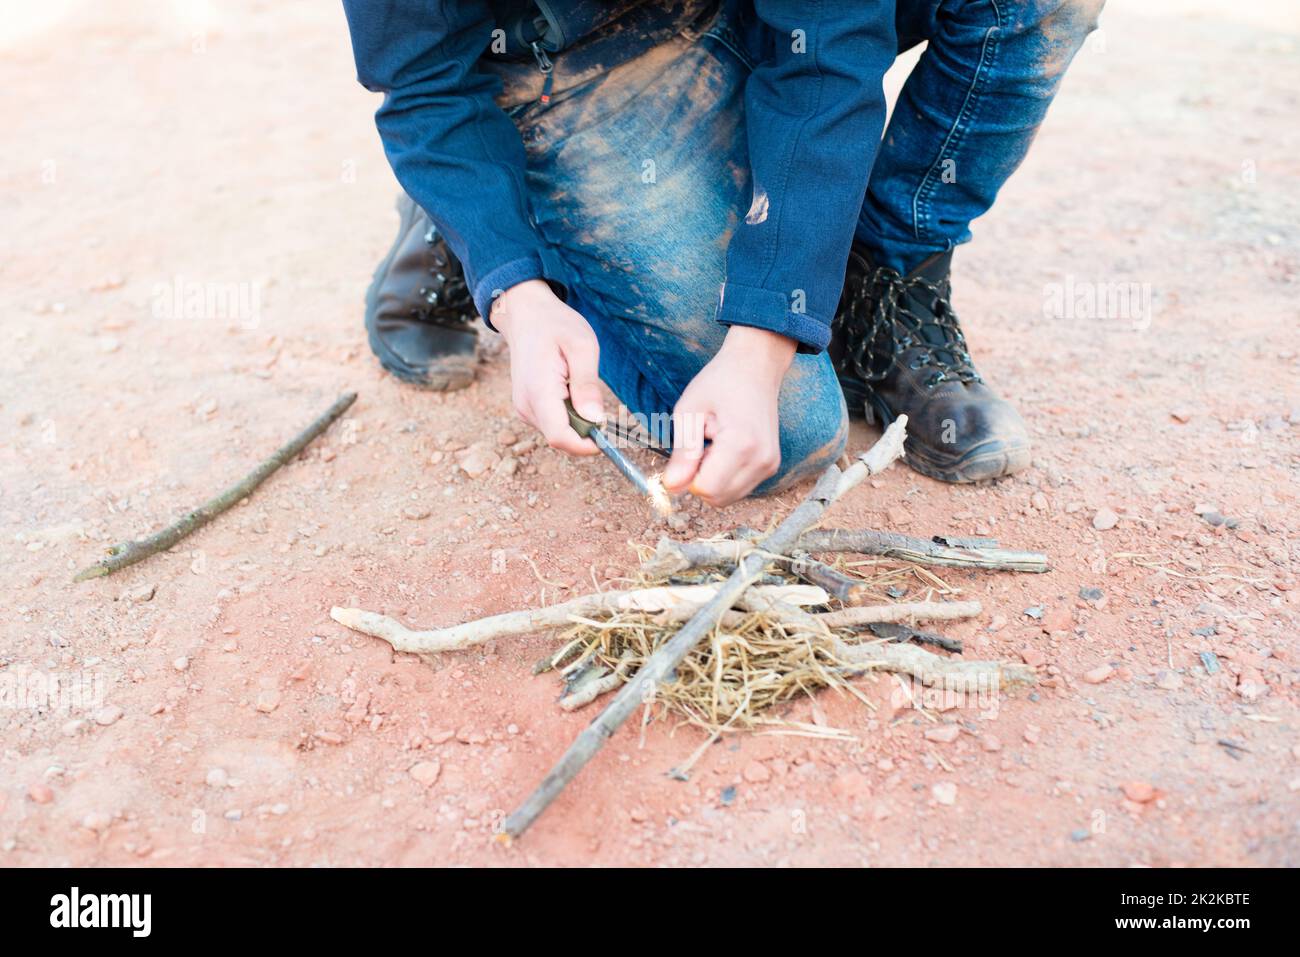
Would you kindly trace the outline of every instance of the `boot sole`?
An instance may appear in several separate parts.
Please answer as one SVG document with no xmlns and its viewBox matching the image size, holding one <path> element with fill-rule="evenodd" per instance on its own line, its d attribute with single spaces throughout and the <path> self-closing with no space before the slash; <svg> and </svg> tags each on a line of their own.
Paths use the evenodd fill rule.
<svg viewBox="0 0 1300 957">
<path fill-rule="evenodd" d="M 370 347 L 384 369 L 402 382 L 429 391 L 441 392 L 458 391 L 472 384 L 476 376 L 477 347 L 472 355 L 455 355 L 442 357 L 438 364 L 432 364 L 427 371 L 416 370 L 406 365 L 390 353 L 378 338 L 371 321 L 378 308 L 377 300 L 378 290 L 414 221 L 417 211 L 412 202 L 409 209 L 402 210 L 397 239 L 388 253 L 375 270 L 365 296 L 365 323 Z"/>
</svg>

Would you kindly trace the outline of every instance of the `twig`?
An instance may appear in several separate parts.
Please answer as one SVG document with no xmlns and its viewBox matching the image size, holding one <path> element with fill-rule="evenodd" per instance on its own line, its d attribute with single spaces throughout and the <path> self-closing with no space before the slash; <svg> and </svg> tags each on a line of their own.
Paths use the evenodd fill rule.
<svg viewBox="0 0 1300 957">
<path fill-rule="evenodd" d="M 632 681 L 626 683 L 603 712 L 581 733 L 532 794 L 504 821 L 503 830 L 507 838 L 518 837 L 532 824 L 640 704 L 647 699 L 698 642 L 711 632 L 718 621 L 762 572 L 768 561 L 764 553 L 746 555 L 713 597 L 692 619 L 642 664 Z M 782 554 L 792 550 L 801 534 L 816 523 L 835 500 L 869 476 L 884 470 L 902 454 L 907 416 L 900 416 L 866 454 L 844 472 L 832 464 L 823 474 L 807 497 L 761 544 L 766 551 Z"/>
<path fill-rule="evenodd" d="M 248 496 L 270 476 L 295 457 L 312 441 L 322 433 L 351 406 L 358 396 L 350 391 L 340 396 L 327 411 L 238 482 L 204 504 L 186 514 L 165 528 L 145 538 L 117 544 L 109 549 L 106 557 L 79 572 L 72 581 L 78 582 L 105 576 L 172 547 Z"/>
<path fill-rule="evenodd" d="M 560 699 L 559 706 L 566 711 L 574 711 L 586 706 L 602 695 L 618 688 L 622 682 L 622 674 L 630 662 L 631 656 L 630 650 L 625 650 L 616 668 L 612 670 L 604 669 L 604 674 L 582 681 L 578 687 Z"/>
<path fill-rule="evenodd" d="M 545 607 L 509 612 L 440 629 L 415 631 L 388 616 L 360 609 L 335 607 L 329 612 L 333 619 L 346 627 L 386 641 L 397 651 L 425 654 L 461 650 L 502 636 L 526 634 L 546 628 L 567 625 L 573 616 L 592 617 L 626 611 L 658 612 L 680 606 L 688 606 L 696 610 L 718 592 L 720 585 L 669 586 L 611 591 L 580 596 L 565 602 Z M 823 604 L 829 598 L 822 589 L 805 585 L 759 586 L 760 593 L 770 590 L 792 604 Z"/>
<path fill-rule="evenodd" d="M 944 689 L 965 692 L 994 692 L 1009 684 L 1032 684 L 1036 681 L 1033 668 L 1012 663 L 991 661 L 966 661 L 941 657 L 914 645 L 884 641 L 852 646 L 836 637 L 833 641 L 834 654 L 847 663 L 865 668 L 910 674 L 927 686 L 938 686 Z"/>
<path fill-rule="evenodd" d="M 1044 554 L 972 544 L 977 540 L 936 537 L 928 540 L 885 531 L 833 529 L 809 531 L 800 536 L 797 545 L 799 551 L 812 553 L 849 552 L 899 559 L 919 564 L 1042 573 L 1051 569 Z M 654 559 L 643 568 L 646 574 L 655 577 L 667 576 L 695 567 L 734 563 L 757 547 L 752 542 L 744 540 L 679 542 L 664 538 L 658 544 Z"/>
<path fill-rule="evenodd" d="M 797 552 L 788 562 L 790 570 L 795 576 L 822 588 L 845 605 L 859 605 L 869 597 L 871 589 L 869 584 L 861 579 L 848 576 L 834 568 L 812 558 L 804 552 Z"/>
<path fill-rule="evenodd" d="M 901 642 L 910 640 L 935 646 L 956 654 L 963 653 L 963 642 L 934 633 L 916 629 L 907 624 L 875 623 L 868 626 L 868 630 L 877 637 L 896 642 Z"/>
<path fill-rule="evenodd" d="M 1049 572 L 1050 566 L 1046 554 L 967 544 L 961 540 L 935 536 L 930 539 L 923 539 L 888 531 L 835 529 L 831 530 L 814 530 L 801 537 L 800 546 L 810 552 L 849 552 L 881 556 L 923 564 L 1041 573 Z"/>
<path fill-rule="evenodd" d="M 832 629 L 880 623 L 898 623 L 910 620 L 957 620 L 978 616 L 982 610 L 979 601 L 962 602 L 910 602 L 873 606 L 859 606 L 814 616 Z"/>
</svg>

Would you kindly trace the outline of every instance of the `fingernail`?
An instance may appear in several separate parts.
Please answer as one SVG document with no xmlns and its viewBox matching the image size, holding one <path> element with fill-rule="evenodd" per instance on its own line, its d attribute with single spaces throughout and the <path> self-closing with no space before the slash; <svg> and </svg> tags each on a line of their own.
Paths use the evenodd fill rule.
<svg viewBox="0 0 1300 957">
<path fill-rule="evenodd" d="M 603 409 L 599 404 L 593 403 L 586 403 L 578 410 L 581 416 L 589 421 L 599 423 L 603 423 L 605 418 Z"/>
</svg>

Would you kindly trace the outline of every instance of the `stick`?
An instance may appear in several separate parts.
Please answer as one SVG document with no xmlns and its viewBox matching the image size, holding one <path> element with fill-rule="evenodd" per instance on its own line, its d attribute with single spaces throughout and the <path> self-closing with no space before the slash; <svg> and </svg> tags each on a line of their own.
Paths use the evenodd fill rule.
<svg viewBox="0 0 1300 957">
<path fill-rule="evenodd" d="M 812 531 L 802 538 L 799 545 L 809 552 L 851 552 L 893 558 L 922 564 L 1042 573 L 1050 570 L 1048 559 L 1041 553 L 957 544 L 941 536 L 935 536 L 928 540 L 886 531 L 837 529 Z"/>
<path fill-rule="evenodd" d="M 957 620 L 978 616 L 982 610 L 979 601 L 963 602 L 913 602 L 874 606 L 853 607 L 814 616 L 831 628 L 837 628 L 878 623 L 894 623 L 905 622 L 910 619 L 925 620 Z"/>
<path fill-rule="evenodd" d="M 1042 573 L 1051 569 L 1044 554 L 969 544 L 960 539 L 949 539 L 938 536 L 928 540 L 885 531 L 836 529 L 808 531 L 798 541 L 798 550 L 812 553 L 851 552 L 893 558 L 920 564 Z M 653 577 L 667 576 L 695 567 L 734 563 L 754 549 L 754 543 L 742 540 L 678 542 L 665 538 L 658 543 L 655 559 L 644 567 L 645 573 Z"/>
<path fill-rule="evenodd" d="M 947 690 L 966 692 L 992 692 L 1011 684 L 1032 684 L 1036 680 L 1033 670 L 1027 666 L 1004 662 L 984 661 L 966 661 L 941 657 L 914 645 L 885 641 L 853 646 L 835 637 L 832 652 L 844 662 L 865 668 L 910 674 L 927 686 L 939 686 Z"/>
<path fill-rule="evenodd" d="M 833 655 L 854 667 L 865 670 L 879 670 L 910 674 L 928 686 L 938 684 L 949 690 L 984 693 L 998 691 L 1004 684 L 1025 683 L 1031 684 L 1036 681 L 1034 669 L 1022 665 L 993 661 L 963 661 L 944 658 L 914 646 L 894 644 L 890 639 L 858 645 L 850 645 L 829 630 L 832 617 L 846 612 L 812 615 L 777 599 L 756 599 L 747 595 L 738 600 L 741 605 L 751 611 L 767 611 L 794 625 L 803 627 L 828 642 Z M 900 605 L 868 609 L 861 608 L 849 609 L 847 613 L 883 612 L 885 607 L 908 608 Z M 913 612 L 925 605 L 941 612 L 945 603 L 915 603 L 912 607 Z M 978 613 L 978 603 L 946 603 L 953 606 L 966 605 L 963 610 Z"/>
<path fill-rule="evenodd" d="M 812 558 L 803 552 L 797 552 L 789 561 L 789 567 L 792 573 L 803 580 L 822 588 L 844 604 L 850 606 L 862 604 L 870 595 L 870 585 L 863 580 L 849 576 L 827 565 Z"/>
<path fill-rule="evenodd" d="M 120 543 L 111 547 L 106 557 L 79 572 L 72 581 L 78 582 L 105 576 L 172 547 L 251 494 L 271 475 L 295 457 L 312 441 L 322 433 L 352 405 L 357 397 L 356 393 L 349 392 L 340 396 L 327 411 L 238 482 L 196 509 L 189 512 L 165 528 L 146 538 Z"/>
<path fill-rule="evenodd" d="M 547 607 L 509 612 L 441 629 L 416 631 L 389 617 L 360 609 L 333 607 L 329 615 L 338 623 L 367 635 L 387 641 L 396 651 L 426 654 L 460 650 L 500 637 L 530 633 L 547 628 L 568 625 L 572 616 L 593 617 L 627 611 L 659 612 L 682 606 L 696 610 L 717 593 L 720 585 L 664 586 L 589 594 Z M 829 599 L 821 588 L 803 585 L 759 586 L 760 593 L 770 592 L 793 604 L 818 605 Z"/>
<path fill-rule="evenodd" d="M 737 601 L 768 563 L 765 554 L 758 552 L 743 557 L 733 572 L 704 607 L 648 659 L 599 716 L 583 730 L 537 788 L 505 821 L 502 828 L 507 839 L 520 836 L 542 813 L 641 703 L 649 699 L 656 688 L 700 640 L 708 635 L 725 612 Z M 761 544 L 765 550 L 779 554 L 791 550 L 802 533 L 815 524 L 834 501 L 869 476 L 884 470 L 902 454 L 907 416 L 902 415 L 885 432 L 879 441 L 844 473 L 832 464 L 823 474 L 807 497 Z"/>
<path fill-rule="evenodd" d="M 559 706 L 566 711 L 574 711 L 586 706 L 599 697 L 619 687 L 622 683 L 622 676 L 631 658 L 631 652 L 625 650 L 615 670 L 603 669 L 605 673 L 592 679 L 585 680 L 582 685 L 560 699 Z"/>
<path fill-rule="evenodd" d="M 964 644 L 959 640 L 937 634 L 916 629 L 906 624 L 875 623 L 868 626 L 868 630 L 877 637 L 896 642 L 914 641 L 924 644 L 930 644 L 956 654 L 962 654 Z"/>
</svg>

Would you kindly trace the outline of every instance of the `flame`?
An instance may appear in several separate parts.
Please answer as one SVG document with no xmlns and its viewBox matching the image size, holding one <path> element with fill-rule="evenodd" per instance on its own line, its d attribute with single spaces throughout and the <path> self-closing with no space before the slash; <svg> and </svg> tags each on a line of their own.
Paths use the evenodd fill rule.
<svg viewBox="0 0 1300 957">
<path fill-rule="evenodd" d="M 652 506 L 661 517 L 666 517 L 673 512 L 673 503 L 663 484 L 661 473 L 656 473 L 648 478 L 647 483 L 650 490 L 649 499 Z"/>
</svg>

